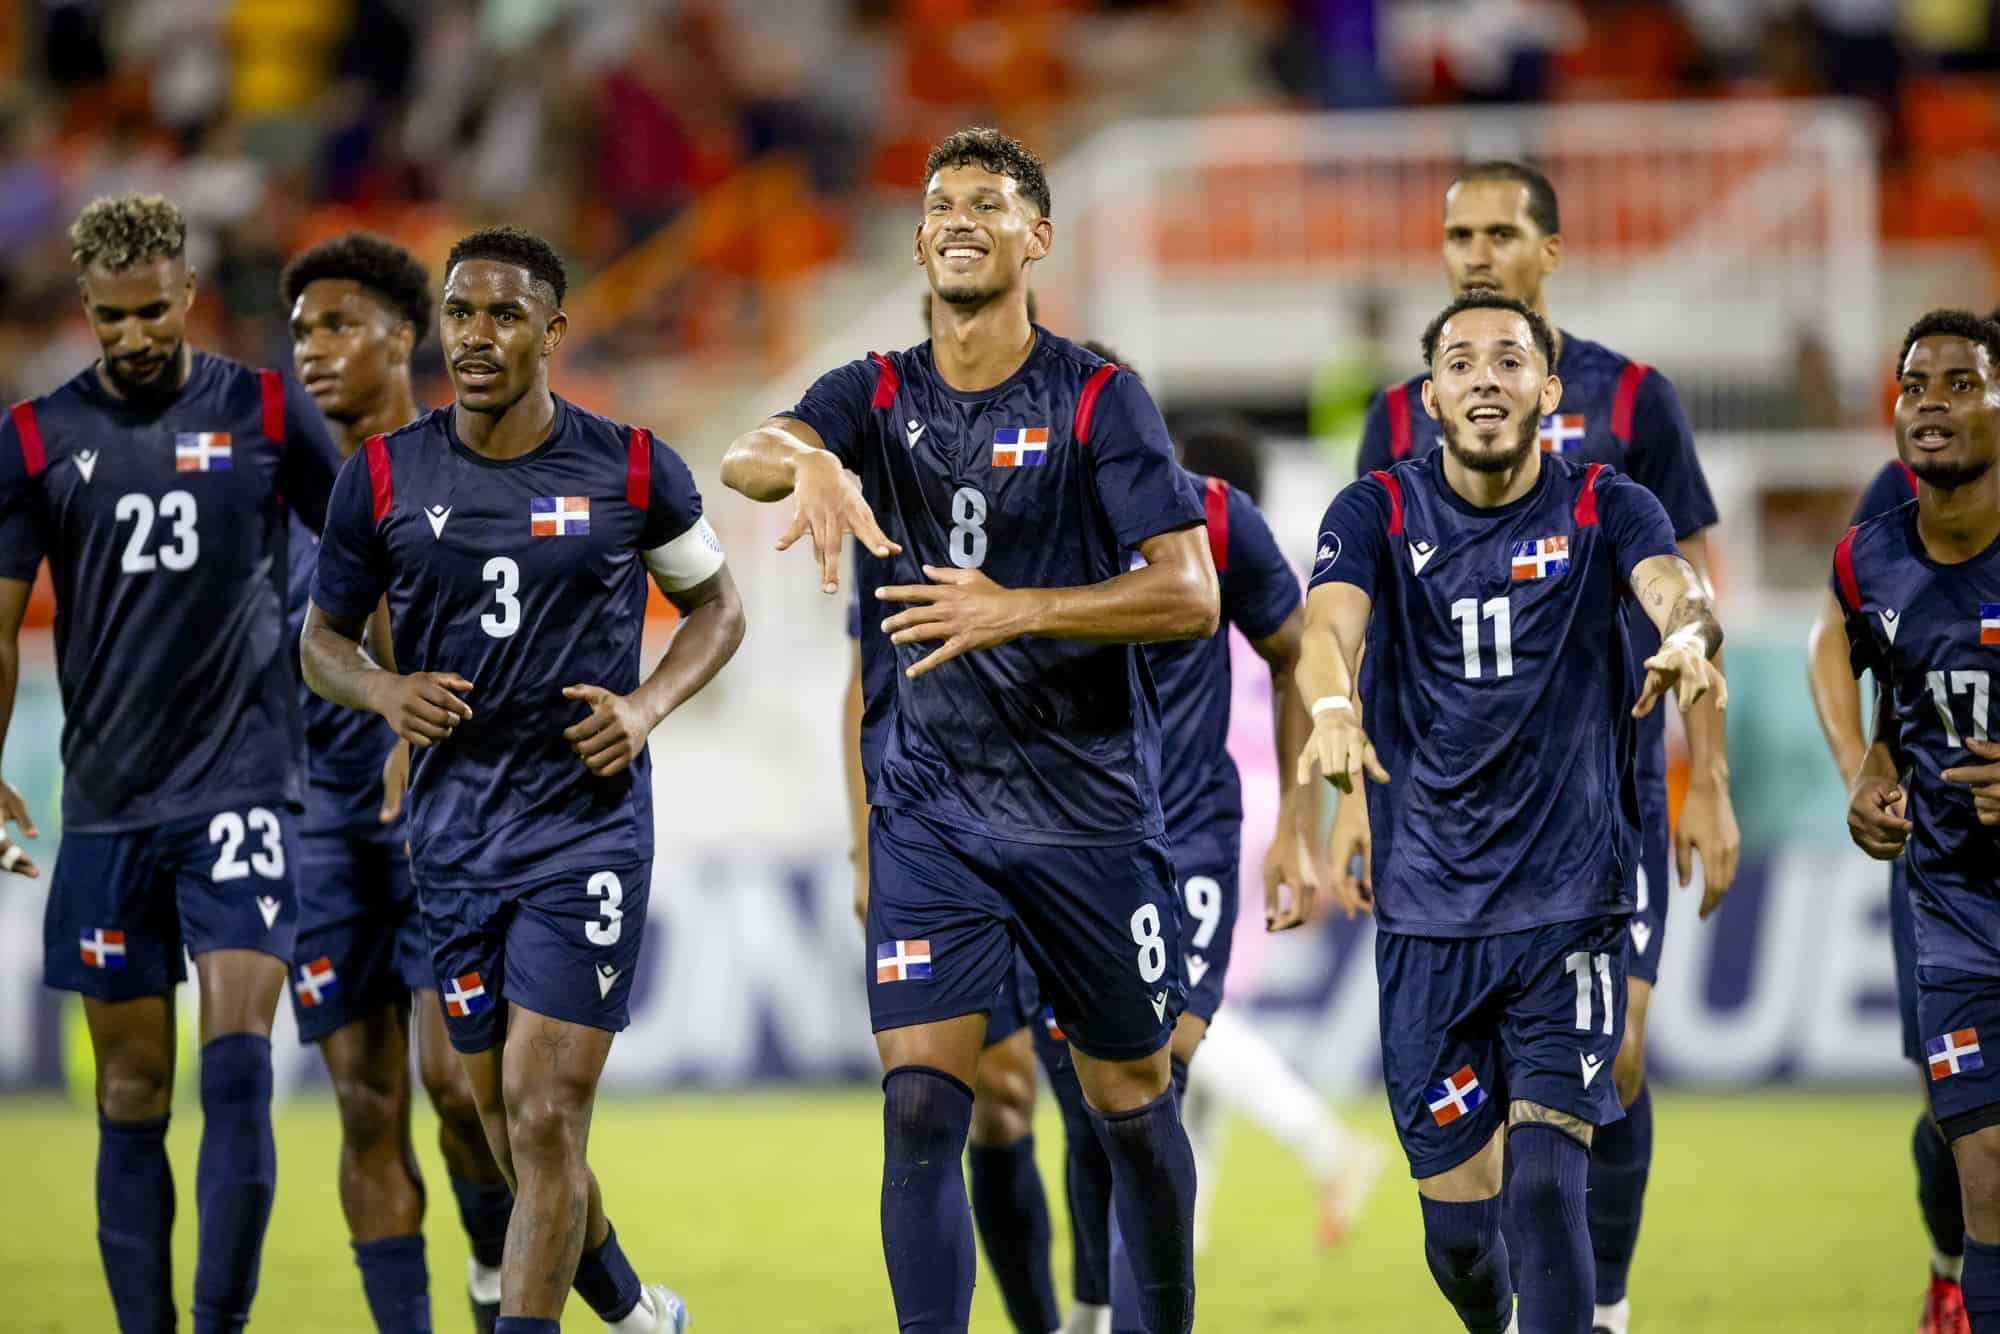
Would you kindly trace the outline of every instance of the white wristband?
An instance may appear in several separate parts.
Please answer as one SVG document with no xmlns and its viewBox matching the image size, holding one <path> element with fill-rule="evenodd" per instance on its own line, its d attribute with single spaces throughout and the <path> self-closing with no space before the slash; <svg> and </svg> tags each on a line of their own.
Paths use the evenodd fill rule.
<svg viewBox="0 0 2000 1334">
<path fill-rule="evenodd" d="M 1344 710 L 1352 712 L 1352 704 L 1346 695 L 1330 695 L 1318 699 L 1311 705 L 1310 714 L 1315 718 L 1325 712 L 1332 710 Z"/>
<path fill-rule="evenodd" d="M 1692 647 L 1706 655 L 1706 645 L 1699 629 L 1693 625 L 1684 625 L 1668 636 L 1665 642 L 1669 644 L 1680 644 Z"/>
<path fill-rule="evenodd" d="M 25 857 L 24 851 L 20 846 L 9 841 L 4 852 L 0 852 L 0 871 L 12 872 Z"/>
</svg>

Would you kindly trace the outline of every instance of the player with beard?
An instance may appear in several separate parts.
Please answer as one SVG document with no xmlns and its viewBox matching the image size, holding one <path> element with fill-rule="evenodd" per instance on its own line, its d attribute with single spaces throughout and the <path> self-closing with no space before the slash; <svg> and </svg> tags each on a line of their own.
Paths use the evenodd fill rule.
<svg viewBox="0 0 2000 1334">
<path fill-rule="evenodd" d="M 1193 1161 L 1169 1085 L 1169 1043 L 1181 1004 L 1179 917 L 1159 798 L 1159 716 L 1139 643 L 1213 635 L 1219 602 L 1199 498 L 1178 466 L 1160 416 L 1137 379 L 1027 320 L 1027 271 L 1054 243 L 1046 177 L 1035 155 L 994 130 L 955 133 L 930 154 L 913 252 L 936 295 L 928 344 L 851 363 L 820 378 L 795 407 L 737 438 L 723 462 L 724 483 L 758 501 L 794 500 L 784 548 L 810 533 L 821 587 L 836 592 L 842 539 L 858 536 L 885 609 L 878 634 L 862 636 L 863 680 L 889 690 L 880 754 L 868 775 L 870 1005 L 885 1077 L 882 1230 L 898 1318 L 904 1331 L 964 1331 L 975 1269 L 972 1230 L 959 1163 L 973 1109 L 971 1087 L 993 1002 L 1020 947 L 1071 1046 L 1095 1131 L 1111 1161 L 1113 1205 L 1132 1253 L 1144 1330 L 1183 1334 L 1193 1325 Z"/>
<path fill-rule="evenodd" d="M 13 406 L 0 434 L 0 736 L 10 715 L 19 669 L 18 632 L 38 565 L 47 556 L 57 598 L 56 657 L 63 702 L 63 836 L 44 914 L 47 985 L 81 994 L 96 1068 L 98 1241 L 119 1329 L 134 1334 L 176 1329 L 170 1244 L 176 1197 L 165 1147 L 176 1050 L 175 991 L 191 954 L 199 981 L 201 1144 L 194 1188 L 199 1222 L 193 1312 L 196 1334 L 242 1329 L 254 1297 L 276 1178 L 269 1034 L 295 941 L 293 812 L 301 799 L 302 737 L 284 608 L 289 519 L 318 529 L 339 460 L 315 405 L 285 378 L 193 349 L 185 335 L 195 290 L 181 211 L 158 195 L 94 200 L 69 230 L 84 309 L 102 357 L 49 395 Z M 0 783 L 6 817 L 34 833 L 19 793 Z M 17 845 L 3 844 L 0 868 L 36 873 Z"/>
<path fill-rule="evenodd" d="M 564 265 L 546 241 L 513 228 L 492 228 L 462 237 L 447 258 L 440 330 L 456 400 L 394 433 L 370 437 L 344 467 L 331 502 L 300 651 L 306 682 L 327 700 L 384 717 L 417 751 L 409 784 L 410 857 L 451 1042 L 461 1055 L 489 1145 L 516 1192 L 502 1265 L 500 1334 L 554 1334 L 571 1283 L 615 1334 L 678 1334 L 688 1326 L 685 1305 L 665 1287 L 643 1285 L 619 1244 L 585 1153 L 598 1084 L 615 1033 L 625 1028 L 651 885 L 654 826 L 648 735 L 725 664 L 743 637 L 742 606 L 686 464 L 642 427 L 615 424 L 551 394 L 548 365 L 566 333 Z M 642 681 L 640 650 L 649 575 L 683 618 L 665 656 Z M 360 648 L 365 624 L 386 594 L 394 640 L 394 667 L 372 661 Z"/>
<path fill-rule="evenodd" d="M 2000 771 L 2000 744 L 1990 739 L 1991 688 L 2000 675 L 2000 375 L 2000 326 L 1960 311 L 1935 311 L 1911 326 L 1899 358 L 1895 426 L 1898 455 L 1917 478 L 1916 498 L 1851 528 L 1835 550 L 1831 586 L 1840 604 L 1854 673 L 1873 671 L 1878 687 L 1873 737 L 1851 780 L 1847 821 L 1855 844 L 1878 859 L 1903 858 L 1915 928 L 1917 1004 L 1931 1115 L 1956 1160 L 1963 1205 L 1962 1300 L 1972 1334 L 2000 1332 L 2000 1065 L 1982 1062 L 1979 1033 L 2000 1033 Z"/>
<path fill-rule="evenodd" d="M 406 833 L 399 817 L 402 772 L 389 775 L 393 794 L 384 792 L 384 764 L 407 770 L 407 752 L 382 720 L 331 705 L 300 685 L 307 749 L 305 809 L 298 841 L 300 911 L 291 990 L 300 1036 L 321 1047 L 341 1114 L 340 1193 L 356 1259 L 376 1326 L 384 1332 L 429 1327 L 428 1283 L 421 1229 L 426 1197 L 410 1137 L 410 1032 L 414 1020 L 420 1077 L 439 1118 L 439 1145 L 471 1247 L 469 1294 L 476 1329 L 489 1334 L 498 1316 L 500 1264 L 512 1198 L 484 1137 L 463 1068 L 449 1044 L 404 846 Z M 333 428 L 342 454 L 350 458 L 368 438 L 399 429 L 419 416 L 411 384 L 411 357 L 433 324 L 427 271 L 411 253 L 379 237 L 357 233 L 324 241 L 292 259 L 279 283 L 290 317 L 295 372 Z M 319 544 L 309 529 L 292 524 L 290 614 L 294 640 L 302 631 Z M 385 612 L 371 626 L 370 650 L 378 659 L 392 660 Z"/>
<path fill-rule="evenodd" d="M 1445 448 L 1354 482 L 1329 505 L 1316 548 L 1299 685 L 1315 723 L 1299 776 L 1318 770 L 1351 796 L 1371 779 L 1372 866 L 1385 1088 L 1420 1197 L 1431 1272 L 1470 1332 L 1496 1334 L 1514 1327 L 1515 1308 L 1499 1200 L 1508 1159 L 1514 1160 L 1508 1192 L 1521 1249 L 1519 1328 L 1529 1334 L 1587 1334 L 1593 1318 L 1594 1267 L 1583 1211 L 1594 1130 L 1623 1115 L 1608 1069 L 1619 1047 L 1640 816 L 1635 727 L 1672 687 L 1684 711 L 1724 683 L 1712 660 L 1722 637 L 1700 578 L 1676 550 L 1668 514 L 1647 490 L 1600 463 L 1581 464 L 1536 448 L 1540 421 L 1561 399 L 1552 331 L 1527 305 L 1491 291 L 1469 291 L 1425 330 L 1423 407 L 1441 426 Z M 1627 596 L 1635 597 L 1662 640 L 1657 654 L 1636 663 L 1618 622 Z M 1369 665 L 1358 700 L 1353 687 L 1364 643 Z"/>
<path fill-rule="evenodd" d="M 1669 841 L 1664 710 L 1641 724 L 1642 856 L 1631 865 L 1637 906 L 1630 926 L 1627 1029 L 1612 1075 L 1628 1115 L 1600 1133 L 1591 1159 L 1590 1226 L 1599 1279 L 1594 1327 L 1608 1334 L 1627 1334 L 1627 1277 L 1636 1247 L 1652 1155 L 1652 1108 L 1644 1077 L 1646 1020 L 1665 942 Z M 1669 513 L 1681 551 L 1706 580 L 1710 571 L 1706 540 L 1718 517 L 1675 388 L 1661 372 L 1558 327 L 1552 371 L 1563 385 L 1561 402 L 1541 418 L 1540 447 L 1578 461 L 1608 463 L 1652 492 Z M 1451 292 L 1494 291 L 1517 298 L 1548 320 L 1547 286 L 1565 257 L 1558 196 L 1547 176 L 1529 164 L 1504 160 L 1471 163 L 1459 171 L 1444 199 L 1443 256 Z M 1687 729 L 1712 731 L 1701 747 L 1715 767 L 1694 766 L 1672 839 L 1680 881 L 1688 884 L 1697 852 L 1710 894 L 1728 889 L 1734 875 L 1741 842 L 1730 800 L 1720 715 L 1706 702 L 1687 718 Z M 1359 477 L 1439 448 L 1441 429 L 1420 407 L 1425 372 L 1385 391 L 1369 407 L 1359 454 Z M 1368 864 L 1368 830 L 1362 803 L 1341 802 L 1333 851 L 1336 875 L 1357 855 Z M 1633 661 L 1643 660 L 1657 645 L 1647 617 L 1628 607 L 1625 621 Z M 1363 902 L 1367 885 L 1350 881 L 1341 886 L 1348 904 Z"/>
</svg>

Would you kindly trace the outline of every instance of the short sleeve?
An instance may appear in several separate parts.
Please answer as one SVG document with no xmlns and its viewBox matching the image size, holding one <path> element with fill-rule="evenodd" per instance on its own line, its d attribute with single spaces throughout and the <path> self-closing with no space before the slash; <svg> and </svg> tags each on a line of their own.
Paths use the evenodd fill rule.
<svg viewBox="0 0 2000 1334">
<path fill-rule="evenodd" d="M 725 564 L 722 545 L 703 515 L 703 501 L 688 466 L 676 451 L 648 435 L 647 512 L 637 544 L 647 565 L 664 591 L 676 592 L 692 588 L 713 576 Z"/>
<path fill-rule="evenodd" d="M 328 615 L 344 620 L 362 620 L 377 606 L 388 584 L 388 557 L 374 517 L 373 491 L 369 470 L 370 450 L 364 447 L 349 458 L 339 471 L 326 507 L 311 595 L 312 602 Z M 382 465 L 388 466 L 385 450 Z"/>
<path fill-rule="evenodd" d="M 1160 413 L 1136 375 L 1121 368 L 1106 381 L 1091 413 L 1088 439 L 1084 443 L 1100 497 L 1121 548 L 1130 549 L 1159 534 L 1199 524 L 1204 520 L 1204 508 L 1191 480 L 1179 463 Z"/>
<path fill-rule="evenodd" d="M 1397 461 L 1393 456 L 1391 432 L 1388 416 L 1388 391 L 1376 393 L 1369 404 L 1365 414 L 1356 463 L 1356 479 L 1368 477 L 1371 472 L 1388 469 Z"/>
<path fill-rule="evenodd" d="M 840 459 L 844 467 L 857 470 L 869 415 L 877 393 L 878 382 L 894 373 L 885 369 L 891 364 L 871 357 L 843 365 L 819 377 L 794 407 L 782 414 L 806 423 L 817 432 L 826 448 Z"/>
<path fill-rule="evenodd" d="M 1675 538 L 1685 538 L 1716 524 L 1718 513 L 1695 449 L 1692 431 L 1670 381 L 1657 370 L 1648 370 L 1638 385 L 1625 472 L 1658 499 L 1668 515 Z"/>
<path fill-rule="evenodd" d="M 1389 532 L 1394 506 L 1387 481 L 1371 475 L 1348 485 L 1333 499 L 1324 514 L 1315 546 L 1313 570 L 1308 583 L 1308 589 L 1335 582 L 1351 584 L 1374 598 L 1390 545 Z"/>
<path fill-rule="evenodd" d="M 45 553 L 41 526 L 35 510 L 36 483 L 29 473 L 18 432 L 10 414 L 0 414 L 0 577 L 34 581 Z"/>
<path fill-rule="evenodd" d="M 1297 576 L 1283 556 L 1275 538 L 1259 509 L 1242 491 L 1232 488 L 1228 494 L 1229 530 L 1227 536 L 1227 567 L 1221 579 L 1223 617 L 1254 642 L 1276 633 L 1302 601 Z"/>
<path fill-rule="evenodd" d="M 1675 530 L 1662 503 L 1649 490 L 1632 479 L 1607 468 L 1600 470 L 1594 482 L 1599 523 L 1604 527 L 1620 578 L 1628 578 L 1637 565 L 1653 557 L 1676 554 Z"/>
<path fill-rule="evenodd" d="M 1914 476 L 1901 461 L 1892 461 L 1881 469 L 1863 492 L 1850 519 L 1850 526 L 1857 526 L 1869 519 L 1889 512 L 1912 500 L 1916 493 Z"/>
<path fill-rule="evenodd" d="M 316 403 L 305 392 L 290 376 L 283 376 L 284 439 L 279 472 L 279 487 L 287 505 L 313 532 L 320 532 L 336 477 L 343 467 L 342 459 Z"/>
</svg>

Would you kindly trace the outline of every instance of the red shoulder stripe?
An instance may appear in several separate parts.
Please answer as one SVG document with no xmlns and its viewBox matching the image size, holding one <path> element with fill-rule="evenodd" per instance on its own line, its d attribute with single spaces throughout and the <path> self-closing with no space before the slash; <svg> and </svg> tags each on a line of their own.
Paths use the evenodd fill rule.
<svg viewBox="0 0 2000 1334">
<path fill-rule="evenodd" d="M 1629 445 L 1631 440 L 1636 397 L 1641 382 L 1650 369 L 1647 365 L 1628 361 L 1621 371 L 1614 395 L 1611 430 L 1620 443 Z"/>
<path fill-rule="evenodd" d="M 1204 507 L 1208 540 L 1215 568 L 1219 574 L 1226 570 L 1228 562 L 1229 515 L 1228 506 L 1229 484 L 1220 478 L 1210 477 L 1205 480 Z"/>
<path fill-rule="evenodd" d="M 11 410 L 11 417 L 17 432 L 27 475 L 34 476 L 45 467 L 45 452 L 31 401 L 24 400 L 15 404 Z"/>
<path fill-rule="evenodd" d="M 285 439 L 285 417 L 282 379 L 278 371 L 263 368 L 257 372 L 260 386 L 261 408 L 261 430 L 265 437 L 274 443 L 282 445 Z"/>
<path fill-rule="evenodd" d="M 1385 403 L 1390 431 L 1392 457 L 1399 461 L 1407 457 L 1411 448 L 1411 421 L 1408 389 L 1406 384 L 1397 384 L 1387 391 Z"/>
<path fill-rule="evenodd" d="M 1108 363 L 1096 369 L 1086 381 L 1080 393 L 1073 422 L 1072 438 L 1078 443 L 1087 443 L 1095 404 L 1104 386 L 1121 367 Z"/>
<path fill-rule="evenodd" d="M 389 515 L 393 504 L 391 468 L 383 434 L 368 437 L 364 445 L 371 488 L 374 521 L 379 523 Z"/>
<path fill-rule="evenodd" d="M 1388 534 L 1392 536 L 1399 535 L 1403 532 L 1403 506 L 1399 480 L 1387 471 L 1375 470 L 1371 474 L 1386 490 L 1391 506 L 1391 513 Z"/>
<path fill-rule="evenodd" d="M 648 509 L 650 490 L 650 433 L 643 428 L 634 426 L 628 430 L 627 502 L 640 510 Z"/>
<path fill-rule="evenodd" d="M 877 365 L 877 379 L 870 405 L 873 410 L 892 406 L 900 384 L 899 375 L 889 357 L 870 352 L 869 356 Z"/>
<path fill-rule="evenodd" d="M 1913 496 L 1918 493 L 1919 485 L 1917 476 L 1907 463 L 1899 458 L 1895 461 L 1909 487 Z"/>
<path fill-rule="evenodd" d="M 1573 511 L 1573 517 L 1578 526 L 1594 526 L 1599 520 L 1597 501 L 1596 484 L 1604 465 L 1600 463 L 1592 463 L 1587 467 L 1582 488 L 1577 497 Z"/>
<path fill-rule="evenodd" d="M 1857 529 L 1851 526 L 1836 546 L 1834 557 L 1836 578 L 1842 600 L 1849 612 L 1859 612 L 1862 606 L 1853 561 L 1852 548 Z"/>
</svg>

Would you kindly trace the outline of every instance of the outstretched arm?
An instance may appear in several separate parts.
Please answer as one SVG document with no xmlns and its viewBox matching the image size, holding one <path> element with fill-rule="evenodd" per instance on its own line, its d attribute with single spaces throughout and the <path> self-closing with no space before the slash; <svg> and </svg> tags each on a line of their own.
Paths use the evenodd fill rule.
<svg viewBox="0 0 2000 1334">
<path fill-rule="evenodd" d="M 1360 793 L 1364 777 L 1383 784 L 1389 778 L 1363 728 L 1355 692 L 1358 664 L 1372 606 L 1370 595 L 1351 583 L 1330 582 L 1318 585 L 1309 592 L 1296 689 L 1311 719 L 1310 736 L 1296 763 L 1296 779 L 1302 785 L 1310 784 L 1315 773 L 1324 777 L 1343 793 Z"/>
<path fill-rule="evenodd" d="M 883 621 L 883 628 L 897 644 L 941 640 L 945 643 L 907 670 L 915 678 L 965 653 L 1028 636 L 1119 643 L 1141 643 L 1212 637 L 1219 617 L 1219 587 L 1204 527 L 1196 526 L 1157 534 L 1138 543 L 1145 565 L 1088 586 L 1006 589 L 976 570 L 924 566 L 924 573 L 934 584 L 889 586 L 874 591 L 878 600 L 914 604 Z"/>
<path fill-rule="evenodd" d="M 816 429 L 793 417 L 774 417 L 734 440 L 721 463 L 722 483 L 753 500 L 767 503 L 794 497 L 794 518 L 776 546 L 785 551 L 802 536 L 811 535 L 824 592 L 837 592 L 842 539 L 850 532 L 880 558 L 902 550 L 883 533 L 861 493 L 859 481 L 824 444 Z"/>
<path fill-rule="evenodd" d="M 1646 717 L 1669 686 L 1676 689 L 1678 705 L 1685 715 L 1706 692 L 1715 692 L 1714 709 L 1726 708 L 1726 682 L 1712 660 L 1722 645 L 1723 633 L 1704 582 L 1685 558 L 1676 553 L 1650 557 L 1639 562 L 1630 572 L 1629 585 L 1662 639 L 1660 651 L 1646 661 L 1647 678 L 1632 711 L 1633 717 Z"/>
</svg>

